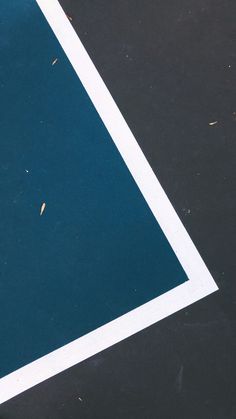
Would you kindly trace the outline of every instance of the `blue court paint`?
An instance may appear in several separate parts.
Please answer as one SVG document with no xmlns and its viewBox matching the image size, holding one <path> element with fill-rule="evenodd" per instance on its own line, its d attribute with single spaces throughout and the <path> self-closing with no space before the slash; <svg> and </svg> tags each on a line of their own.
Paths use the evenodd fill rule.
<svg viewBox="0 0 236 419">
<path fill-rule="evenodd" d="M 0 234 L 0 317 L 0 376 L 4 375 L 112 320 L 184 282 L 187 277 L 142 196 L 79 80 L 34 1 L 2 0 L 0 5 L 1 33 L 0 41 L 1 53 L 0 77 L 1 81 L 0 191 L 1 203 Z M 46 205 L 44 213 L 40 217 L 40 207 L 44 201 Z M 57 57 L 56 65 L 52 64 Z"/>
</svg>

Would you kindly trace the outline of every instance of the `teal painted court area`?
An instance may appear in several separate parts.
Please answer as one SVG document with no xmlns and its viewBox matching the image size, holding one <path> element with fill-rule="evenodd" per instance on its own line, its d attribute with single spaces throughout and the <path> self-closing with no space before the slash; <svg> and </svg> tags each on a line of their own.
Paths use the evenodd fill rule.
<svg viewBox="0 0 236 419">
<path fill-rule="evenodd" d="M 2 376 L 89 332 L 186 281 L 186 275 L 137 187 L 107 131 L 46 21 L 34 1 L 2 0 L 0 6 L 1 35 L 0 39 L 1 57 L 0 77 L 1 81 L 0 191 L 1 205 L 0 232 L 0 337 L 0 372 Z M 44 202 L 46 206 L 42 215 L 39 210 Z"/>
</svg>

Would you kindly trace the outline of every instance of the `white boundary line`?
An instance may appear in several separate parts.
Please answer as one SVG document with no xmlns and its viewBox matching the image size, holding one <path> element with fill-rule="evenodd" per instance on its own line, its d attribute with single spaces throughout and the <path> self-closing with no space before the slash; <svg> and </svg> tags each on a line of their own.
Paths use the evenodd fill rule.
<svg viewBox="0 0 236 419">
<path fill-rule="evenodd" d="M 211 293 L 219 289 L 214 281 L 156 177 L 103 81 L 57 0 L 36 0 L 86 90 L 118 149 L 139 188 L 176 254 L 187 275 L 189 280 L 181 285 L 82 337 L 15 371 L 0 380 L 0 403 L 5 401 L 97 353 L 166 317 Z"/>
</svg>

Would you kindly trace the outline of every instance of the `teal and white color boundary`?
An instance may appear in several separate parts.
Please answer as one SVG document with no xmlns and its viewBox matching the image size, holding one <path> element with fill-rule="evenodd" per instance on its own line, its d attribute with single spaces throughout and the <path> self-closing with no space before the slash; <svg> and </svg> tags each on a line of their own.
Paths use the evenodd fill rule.
<svg viewBox="0 0 236 419">
<path fill-rule="evenodd" d="M 193 303 L 217 290 L 217 286 L 162 188 L 108 90 L 57 0 L 37 0 L 38 4 L 59 41 L 73 67 L 85 88 L 128 168 L 157 221 L 161 227 L 187 275 L 189 280 L 181 285 L 82 337 L 11 373 L 0 380 L 0 403 L 4 402 L 26 390 L 122 340 L 160 320 Z"/>
</svg>

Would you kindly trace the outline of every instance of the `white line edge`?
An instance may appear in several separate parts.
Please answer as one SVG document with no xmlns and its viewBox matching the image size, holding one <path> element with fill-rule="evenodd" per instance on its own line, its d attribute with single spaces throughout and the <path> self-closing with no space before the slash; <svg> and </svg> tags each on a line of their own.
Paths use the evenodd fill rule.
<svg viewBox="0 0 236 419">
<path fill-rule="evenodd" d="M 103 326 L 48 354 L 0 379 L 0 404 L 49 378 L 136 333 L 166 317 L 210 294 L 218 289 L 216 284 L 179 218 L 166 195 L 107 88 L 57 0 L 36 0 L 63 49 L 86 90 L 131 173 L 140 190 L 178 258 L 189 279 L 188 281 L 158 297 Z"/>
</svg>

